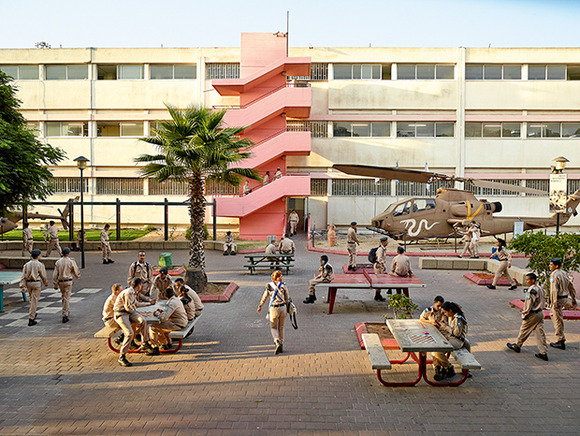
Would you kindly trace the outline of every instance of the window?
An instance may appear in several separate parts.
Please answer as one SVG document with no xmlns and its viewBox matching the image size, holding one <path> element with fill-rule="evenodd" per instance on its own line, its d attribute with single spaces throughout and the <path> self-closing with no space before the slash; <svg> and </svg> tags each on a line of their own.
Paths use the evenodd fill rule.
<svg viewBox="0 0 580 436">
<path fill-rule="evenodd" d="M 60 137 L 71 136 L 84 137 L 88 136 L 88 122 L 45 122 L 45 137 Z"/>
<path fill-rule="evenodd" d="M 46 65 L 45 72 L 46 80 L 84 80 L 88 79 L 88 69 L 87 65 Z"/>
<path fill-rule="evenodd" d="M 531 179 L 525 181 L 526 187 L 527 187 L 543 191 L 545 192 L 544 196 L 548 196 L 549 190 L 549 179 Z M 526 193 L 525 195 L 528 196 L 541 196 L 539 195 Z"/>
<path fill-rule="evenodd" d="M 528 138 L 535 138 L 560 137 L 560 123 L 542 123 L 532 124 L 528 124 L 527 135 Z"/>
<path fill-rule="evenodd" d="M 565 138 L 580 138 L 580 123 L 562 123 L 562 137 Z"/>
<path fill-rule="evenodd" d="M 26 126 L 30 132 L 31 131 L 36 137 L 40 136 L 40 126 L 38 122 L 28 122 L 27 121 Z"/>
<path fill-rule="evenodd" d="M 98 65 L 97 68 L 97 80 L 117 80 L 117 66 L 115 65 Z"/>
<path fill-rule="evenodd" d="M 466 71 L 465 76 L 466 80 L 521 80 L 521 65 L 507 65 L 487 64 L 485 65 L 466 65 Z"/>
<path fill-rule="evenodd" d="M 236 79 L 240 77 L 240 63 L 207 63 L 206 66 L 206 80 L 219 79 Z"/>
<path fill-rule="evenodd" d="M 15 80 L 39 80 L 39 69 L 38 65 L 0 65 L 0 70 Z"/>
<path fill-rule="evenodd" d="M 373 80 L 375 79 L 380 80 L 382 77 L 381 64 L 334 64 L 334 80 Z"/>
<path fill-rule="evenodd" d="M 144 127 L 143 122 L 97 122 L 97 137 L 138 137 L 142 136 L 144 131 Z"/>
<path fill-rule="evenodd" d="M 149 179 L 149 195 L 173 195 L 184 196 L 189 194 L 187 182 L 173 179 L 169 179 L 163 182 L 159 182 L 154 179 Z"/>
<path fill-rule="evenodd" d="M 298 131 L 310 131 L 312 137 L 328 137 L 328 121 L 318 121 L 296 120 L 287 120 L 287 124 L 286 127 L 287 131 L 295 132 Z"/>
<path fill-rule="evenodd" d="M 390 136 L 390 122 L 333 122 L 333 136 L 338 137 L 386 137 Z"/>
<path fill-rule="evenodd" d="M 59 178 L 54 178 L 50 181 L 50 185 L 53 189 L 53 193 L 79 193 L 81 185 L 80 182 L 80 178 L 69 178 L 57 177 Z M 89 181 L 86 177 L 83 179 L 84 191 L 87 194 L 89 185 Z"/>
<path fill-rule="evenodd" d="M 567 80 L 580 80 L 580 65 L 568 65 L 567 68 Z"/>
<path fill-rule="evenodd" d="M 150 65 L 150 78 L 153 80 L 177 80 L 196 79 L 196 65 Z"/>
<path fill-rule="evenodd" d="M 105 195 L 143 195 L 143 184 L 144 180 L 139 178 L 96 178 L 96 194 Z"/>
<path fill-rule="evenodd" d="M 385 196 L 390 194 L 390 181 L 382 179 L 376 184 L 374 179 L 332 179 L 332 195 L 335 196 Z"/>
<path fill-rule="evenodd" d="M 498 138 L 502 137 L 503 138 L 513 137 L 518 138 L 520 137 L 521 127 L 521 123 L 489 123 L 467 122 L 465 124 L 465 138 L 483 138 L 481 137 L 491 138 L 495 137 Z"/>
<path fill-rule="evenodd" d="M 454 123 L 436 122 L 397 122 L 397 137 L 454 137 Z"/>
<path fill-rule="evenodd" d="M 327 196 L 328 184 L 328 180 L 326 179 L 317 179 L 311 178 L 311 182 L 310 195 L 313 196 Z"/>
<path fill-rule="evenodd" d="M 436 208 L 436 204 L 434 199 L 414 199 L 413 204 L 413 213 L 422 212 L 430 210 L 434 210 Z"/>
<path fill-rule="evenodd" d="M 139 80 L 143 79 L 144 75 L 143 70 L 143 65 L 117 65 L 117 80 Z"/>
<path fill-rule="evenodd" d="M 310 76 L 287 76 L 291 79 L 307 81 L 328 81 L 328 63 L 311 63 L 311 72 Z"/>
<path fill-rule="evenodd" d="M 454 65 L 424 64 L 397 64 L 397 76 L 398 80 L 432 80 L 436 79 L 441 80 L 454 80 Z"/>
<path fill-rule="evenodd" d="M 528 65 L 528 80 L 566 80 L 567 75 L 566 70 L 566 65 Z"/>
<path fill-rule="evenodd" d="M 578 190 L 580 189 L 580 179 L 568 179 L 568 193 L 574 193 Z"/>
</svg>

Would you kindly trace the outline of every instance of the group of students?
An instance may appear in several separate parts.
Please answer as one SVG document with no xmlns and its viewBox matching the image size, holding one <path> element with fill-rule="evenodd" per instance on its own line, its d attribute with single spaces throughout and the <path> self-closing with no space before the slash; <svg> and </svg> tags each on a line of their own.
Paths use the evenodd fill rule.
<svg viewBox="0 0 580 436">
<path fill-rule="evenodd" d="M 481 236 L 480 224 L 473 222 L 469 225 L 464 227 L 464 230 L 459 233 L 463 235 L 461 240 L 464 244 L 464 249 L 460 256 L 459 254 L 457 257 L 461 258 L 468 254 L 470 255 L 470 258 L 475 259 L 479 258 L 479 243 Z"/>
<path fill-rule="evenodd" d="M 160 349 L 169 350 L 173 348 L 169 333 L 186 327 L 188 322 L 200 316 L 204 307 L 198 294 L 180 278 L 172 280 L 166 267 L 161 268 L 155 280 L 151 281 L 152 272 L 149 264 L 145 262 L 145 253 L 140 251 L 138 261 L 131 264 L 129 270 L 128 283 L 129 287 L 123 290 L 123 286 L 117 283 L 112 286 L 112 293 L 105 302 L 102 314 L 102 319 L 106 327 L 119 327 L 123 332 L 115 341 L 120 346 L 119 365 L 127 367 L 133 365 L 127 360 L 126 355 L 131 346 L 137 346 L 134 342 L 135 334 L 140 334 L 142 343 L 141 350 L 147 354 L 153 356 L 160 354 Z M 162 302 L 162 307 L 155 310 L 153 314 L 160 322 L 148 324 L 139 311 L 139 308 L 153 305 Z"/>
</svg>

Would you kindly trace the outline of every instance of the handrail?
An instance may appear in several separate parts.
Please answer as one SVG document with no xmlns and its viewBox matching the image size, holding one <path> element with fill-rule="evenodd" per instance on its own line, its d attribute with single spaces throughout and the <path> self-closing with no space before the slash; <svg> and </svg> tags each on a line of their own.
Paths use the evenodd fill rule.
<svg viewBox="0 0 580 436">
<path fill-rule="evenodd" d="M 253 149 L 257 146 L 274 138 L 281 135 L 282 134 L 288 132 L 307 132 L 311 131 L 307 129 L 303 130 L 295 130 L 295 127 L 291 130 L 288 129 L 288 125 L 284 128 L 279 130 L 272 134 L 267 137 L 266 137 L 244 149 L 244 150 L 248 150 L 248 151 Z"/>
<path fill-rule="evenodd" d="M 273 89 L 266 93 L 243 105 L 213 105 L 212 108 L 215 109 L 244 109 L 282 89 L 287 88 L 305 88 L 310 87 L 310 83 L 304 82 L 295 83 L 293 82 L 287 82 L 283 85 Z M 304 84 L 308 86 L 297 86 L 300 85 L 304 85 Z"/>
<path fill-rule="evenodd" d="M 309 175 L 310 174 L 298 173 L 293 173 L 283 172 L 281 177 L 278 179 L 273 179 L 266 185 L 258 185 L 254 188 L 250 190 L 250 192 L 246 195 L 243 194 L 243 185 L 242 188 L 242 192 L 238 194 L 237 193 L 237 197 L 244 197 L 252 193 L 257 191 L 265 186 L 269 185 L 276 182 L 276 181 L 285 177 L 296 177 Z M 236 194 L 233 195 L 236 196 Z"/>
</svg>

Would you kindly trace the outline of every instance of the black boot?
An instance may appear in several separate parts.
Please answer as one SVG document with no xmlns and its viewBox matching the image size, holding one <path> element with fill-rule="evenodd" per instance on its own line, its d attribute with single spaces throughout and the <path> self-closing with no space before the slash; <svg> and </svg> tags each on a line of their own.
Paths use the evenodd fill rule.
<svg viewBox="0 0 580 436">
<path fill-rule="evenodd" d="M 536 353 L 535 356 L 536 357 L 545 361 L 549 361 L 547 353 Z"/>
<path fill-rule="evenodd" d="M 510 349 L 516 352 L 516 353 L 520 353 L 521 349 L 517 344 L 513 343 L 507 343 L 506 346 Z"/>
<path fill-rule="evenodd" d="M 487 288 L 494 290 L 496 289 L 496 286 L 492 285 L 487 285 Z"/>
<path fill-rule="evenodd" d="M 302 302 L 305 304 L 313 304 L 316 300 L 316 296 L 314 295 L 310 295 Z"/>
<path fill-rule="evenodd" d="M 435 369 L 435 373 L 434 378 L 436 381 L 440 381 L 444 379 L 445 377 L 444 372 L 444 368 L 441 366 L 436 366 Z"/>
<path fill-rule="evenodd" d="M 445 378 L 451 378 L 455 376 L 456 374 L 456 373 L 453 366 L 449 366 L 451 367 L 446 368 L 445 373 Z"/>
<path fill-rule="evenodd" d="M 118 346 L 121 346 L 124 340 L 124 333 L 121 333 L 118 337 L 113 340 L 114 344 Z"/>
<path fill-rule="evenodd" d="M 559 349 L 564 350 L 566 349 L 565 342 L 565 340 L 561 340 L 550 344 L 551 347 Z"/>
<path fill-rule="evenodd" d="M 68 316 L 63 316 L 62 321 L 62 323 L 66 323 L 70 321 L 69 320 Z"/>
<path fill-rule="evenodd" d="M 124 367 L 128 367 L 132 366 L 132 363 L 127 360 L 125 354 L 121 354 L 119 357 L 118 361 L 120 365 Z"/>
<path fill-rule="evenodd" d="M 33 326 L 37 324 L 37 321 L 34 319 L 29 319 L 28 324 L 28 326 Z"/>
<path fill-rule="evenodd" d="M 382 296 L 380 292 L 376 292 L 374 298 L 375 301 L 380 301 L 378 302 L 386 301 L 386 299 Z"/>
</svg>

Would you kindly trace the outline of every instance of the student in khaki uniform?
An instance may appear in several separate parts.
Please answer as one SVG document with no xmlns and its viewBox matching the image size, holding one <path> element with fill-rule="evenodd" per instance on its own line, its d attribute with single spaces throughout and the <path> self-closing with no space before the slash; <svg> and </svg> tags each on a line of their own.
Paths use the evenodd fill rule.
<svg viewBox="0 0 580 436">
<path fill-rule="evenodd" d="M 41 251 L 37 249 L 33 249 L 31 255 L 32 259 L 24 265 L 22 277 L 19 283 L 22 293 L 28 291 L 29 295 L 29 317 L 28 326 L 33 326 L 37 324 L 36 318 L 37 306 L 41 291 L 41 281 L 44 286 L 48 286 L 48 283 L 45 266 L 40 261 Z"/>
<path fill-rule="evenodd" d="M 80 279 L 80 271 L 74 259 L 69 257 L 70 252 L 71 250 L 66 246 L 62 251 L 63 257 L 56 262 L 52 277 L 53 281 L 54 289 L 60 289 L 62 297 L 62 322 L 66 324 L 69 320 L 70 310 L 70 300 L 73 284 L 73 278 Z"/>
<path fill-rule="evenodd" d="M 185 284 L 183 278 L 177 278 L 175 281 L 175 287 L 181 300 L 184 305 L 187 315 L 188 321 L 189 321 L 200 316 L 204 307 L 200 297 L 192 288 Z"/>
<path fill-rule="evenodd" d="M 398 255 L 394 257 L 391 263 L 390 274 L 395 276 L 404 277 L 409 277 L 413 275 L 411 269 L 410 262 L 409 258 L 404 254 L 405 250 L 402 246 L 397 248 Z"/>
<path fill-rule="evenodd" d="M 535 353 L 535 357 L 548 361 L 546 338 L 544 331 L 544 315 L 543 310 L 545 303 L 545 292 L 536 282 L 538 277 L 533 273 L 528 273 L 525 277 L 526 284 L 529 288 L 525 291 L 524 306 L 521 315 L 522 322 L 516 343 L 506 343 L 507 347 L 519 354 L 521 348 L 532 332 L 535 332 L 539 353 Z"/>
<path fill-rule="evenodd" d="M 299 221 L 299 216 L 295 210 L 292 210 L 289 214 L 288 218 L 290 230 L 290 235 L 292 236 L 297 234 L 296 232 Z"/>
<path fill-rule="evenodd" d="M 100 236 L 101 247 L 103 259 L 103 264 L 108 264 L 115 262 L 110 258 L 111 254 L 111 249 L 109 240 L 110 238 L 110 232 L 109 234 L 110 225 L 107 223 L 101 231 Z"/>
<path fill-rule="evenodd" d="M 33 249 L 33 236 L 32 231 L 29 227 L 29 223 L 24 221 L 23 226 L 23 239 L 22 256 L 24 257 L 26 253 L 31 254 Z"/>
<path fill-rule="evenodd" d="M 267 170 L 263 178 L 262 182 L 263 186 L 265 186 L 269 183 L 270 179 L 270 174 Z"/>
<path fill-rule="evenodd" d="M 577 306 L 575 289 L 566 272 L 561 269 L 562 263 L 562 258 L 553 258 L 550 262 L 549 267 L 552 272 L 550 276 L 550 298 L 551 308 L 550 315 L 555 328 L 556 342 L 550 343 L 550 347 L 566 350 L 565 342 L 563 313 L 562 311 L 568 301 L 568 298 L 571 297 L 572 305 Z"/>
<path fill-rule="evenodd" d="M 288 290 L 285 284 L 282 280 L 282 275 L 281 271 L 275 271 L 271 277 L 272 281 L 267 284 L 264 292 L 257 309 L 259 314 L 268 297 L 270 300 L 268 314 L 268 318 L 270 322 L 270 330 L 275 343 L 275 354 L 283 353 L 284 331 L 284 325 L 287 314 L 287 304 L 289 300 Z"/>
<path fill-rule="evenodd" d="M 467 328 L 467 322 L 461 308 L 456 304 L 448 301 L 443 303 L 442 308 L 443 313 L 448 319 L 447 324 L 435 324 L 455 350 L 462 348 L 467 344 L 466 340 Z M 435 369 L 434 379 L 438 381 L 455 376 L 455 370 L 444 353 L 438 352 L 432 353 L 433 359 L 433 365 Z"/>
<path fill-rule="evenodd" d="M 472 258 L 473 254 L 471 250 L 471 243 L 472 237 L 471 228 L 465 226 L 464 231 L 460 232 L 463 236 L 460 241 L 464 243 L 464 248 L 462 253 L 456 257 L 463 258 L 467 253 Z"/>
<path fill-rule="evenodd" d="M 315 293 L 315 285 L 319 283 L 327 283 L 331 282 L 334 278 L 334 271 L 332 266 L 328 262 L 328 258 L 326 255 L 322 255 L 320 259 L 320 266 L 318 274 L 314 278 L 309 281 L 309 294 L 307 298 L 302 302 L 305 304 L 310 304 L 314 303 L 317 299 Z"/>
<path fill-rule="evenodd" d="M 276 251 L 276 246 L 273 240 L 266 246 L 265 253 L 267 255 L 273 255 L 277 254 Z M 271 262 L 270 265 L 271 265 L 271 269 L 274 269 L 274 261 L 277 266 L 279 264 L 279 260 L 277 258 L 273 257 L 271 258 L 267 258 L 266 260 Z"/>
<path fill-rule="evenodd" d="M 357 222 L 352 221 L 350 227 L 347 232 L 347 250 L 349 255 L 348 266 L 348 270 L 356 271 L 356 265 L 357 245 L 361 245 L 360 244 L 357 237 Z"/>
<path fill-rule="evenodd" d="M 422 313 L 420 317 L 421 322 L 433 325 L 439 327 L 443 325 L 447 324 L 446 317 L 443 312 L 442 307 L 445 299 L 441 296 L 436 296 L 431 307 L 426 308 Z"/>
<path fill-rule="evenodd" d="M 121 366 L 128 367 L 133 365 L 126 359 L 126 355 L 136 333 L 140 333 L 143 341 L 142 350 L 149 354 L 153 354 L 153 348 L 149 342 L 149 334 L 147 321 L 142 317 L 137 308 L 151 305 L 151 303 L 145 302 L 138 302 L 136 295 L 143 292 L 143 284 L 140 278 L 135 278 L 131 283 L 131 287 L 124 290 L 119 294 L 114 304 L 114 318 L 123 331 L 124 338 L 121 347 L 118 361 Z M 135 333 L 132 327 L 135 326 Z"/>
<path fill-rule="evenodd" d="M 159 347 L 164 350 L 169 350 L 173 348 L 169 334 L 172 331 L 181 330 L 187 326 L 188 320 L 186 312 L 183 304 L 179 298 L 175 296 L 173 288 L 166 288 L 165 293 L 168 298 L 164 306 L 163 310 L 158 309 L 153 313 L 161 322 L 156 324 L 151 324 L 150 328 L 152 340 L 154 347 L 151 355 L 160 355 Z"/>
<path fill-rule="evenodd" d="M 155 300 L 166 300 L 165 290 L 174 286 L 171 278 L 168 274 L 168 267 L 162 267 L 159 271 L 159 275 L 156 276 L 153 285 L 153 290 L 151 294 L 151 298 Z"/>
<path fill-rule="evenodd" d="M 295 246 L 294 242 L 290 239 L 289 234 L 285 234 L 283 238 L 280 241 L 278 248 L 280 253 L 283 254 L 294 254 L 295 252 Z"/>
<path fill-rule="evenodd" d="M 102 314 L 102 318 L 103 322 L 106 327 L 120 327 L 118 323 L 114 320 L 114 305 L 118 296 L 123 289 L 121 284 L 116 283 L 112 285 L 112 292 L 106 300 L 104 304 Z M 124 339 L 124 335 L 122 332 L 119 336 L 114 339 L 114 343 L 118 346 L 120 346 Z"/>
<path fill-rule="evenodd" d="M 500 264 L 495 274 L 492 284 L 486 286 L 490 289 L 496 289 L 497 283 L 503 274 L 508 279 L 510 283 L 509 290 L 514 290 L 517 288 L 517 284 L 515 280 L 511 277 L 508 270 L 511 266 L 511 261 L 512 257 L 510 253 L 505 249 L 506 243 L 504 239 L 498 238 L 496 243 L 497 247 L 496 255 L 500 263 Z"/>
<path fill-rule="evenodd" d="M 231 231 L 227 231 L 226 234 L 224 244 L 224 250 L 223 254 L 224 256 L 229 255 L 236 255 L 237 253 L 237 246 L 234 241 L 234 237 L 231 233 Z"/>
<path fill-rule="evenodd" d="M 150 290 L 153 280 L 152 268 L 150 264 L 145 261 L 145 252 L 141 250 L 138 254 L 138 260 L 131 264 L 128 274 L 127 280 L 127 284 L 130 286 L 134 278 L 140 278 L 142 282 L 143 286 L 143 295 L 150 296 Z"/>
<path fill-rule="evenodd" d="M 471 233 L 471 238 L 470 249 L 472 254 L 471 258 L 479 258 L 479 241 L 481 236 L 480 225 L 474 222 L 471 227 L 470 229 Z"/>
<path fill-rule="evenodd" d="M 277 170 L 274 175 L 274 180 L 276 180 L 280 179 L 283 175 L 280 168 L 277 168 Z"/>
<path fill-rule="evenodd" d="M 251 191 L 249 184 L 250 183 L 246 180 L 244 185 L 243 188 L 243 196 L 245 196 L 252 192 Z"/>
<path fill-rule="evenodd" d="M 373 265 L 373 267 L 375 274 L 386 274 L 387 254 L 388 238 L 383 236 L 380 240 L 380 244 L 376 251 L 376 261 Z"/>
<path fill-rule="evenodd" d="M 48 257 L 52 251 L 52 250 L 56 249 L 62 257 L 62 250 L 59 243 L 58 231 L 53 220 L 49 222 L 49 227 L 44 234 L 44 239 L 48 244 L 47 248 L 46 257 Z"/>
</svg>

